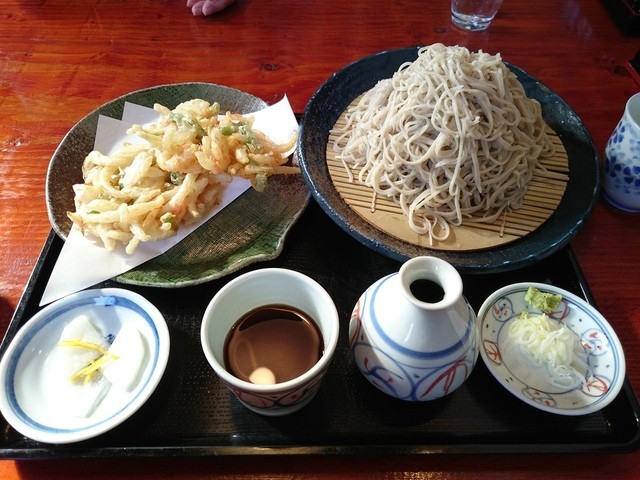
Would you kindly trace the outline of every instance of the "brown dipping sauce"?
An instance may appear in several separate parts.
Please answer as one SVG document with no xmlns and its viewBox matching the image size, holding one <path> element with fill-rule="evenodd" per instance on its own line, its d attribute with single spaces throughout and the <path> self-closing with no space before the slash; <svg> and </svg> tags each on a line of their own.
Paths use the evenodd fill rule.
<svg viewBox="0 0 640 480">
<path fill-rule="evenodd" d="M 235 323 L 225 340 L 224 353 L 225 368 L 236 377 L 248 382 L 265 384 L 282 383 L 297 377 L 306 372 L 317 363 L 324 351 L 324 343 L 321 331 L 314 321 L 305 313 L 296 308 L 286 305 L 270 305 L 257 308 L 248 312 Z"/>
<path fill-rule="evenodd" d="M 436 303 L 444 299 L 445 292 L 439 284 L 433 281 L 426 279 L 417 279 L 410 284 L 410 290 L 414 297 L 420 301 L 428 303 Z"/>
</svg>

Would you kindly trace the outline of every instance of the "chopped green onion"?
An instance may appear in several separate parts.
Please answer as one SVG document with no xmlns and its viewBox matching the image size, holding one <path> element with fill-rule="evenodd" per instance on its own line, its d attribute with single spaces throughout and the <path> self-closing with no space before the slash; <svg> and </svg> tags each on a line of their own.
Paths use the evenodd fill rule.
<svg viewBox="0 0 640 480">
<path fill-rule="evenodd" d="M 173 184 L 178 186 L 182 184 L 185 177 L 185 174 L 178 172 L 171 172 L 169 176 L 170 182 Z"/>
<path fill-rule="evenodd" d="M 219 126 L 221 127 L 219 129 L 223 136 L 230 136 L 238 130 L 232 126 Z"/>
<path fill-rule="evenodd" d="M 160 217 L 161 222 L 164 223 L 169 223 L 173 224 L 175 221 L 175 217 L 171 212 L 167 212 Z"/>
</svg>

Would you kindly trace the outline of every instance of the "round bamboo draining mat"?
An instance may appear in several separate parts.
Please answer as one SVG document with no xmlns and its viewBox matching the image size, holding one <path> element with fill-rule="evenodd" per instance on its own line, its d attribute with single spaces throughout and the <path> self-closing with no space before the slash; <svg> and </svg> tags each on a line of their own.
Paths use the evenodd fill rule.
<svg viewBox="0 0 640 480">
<path fill-rule="evenodd" d="M 497 220 L 491 223 L 484 223 L 472 217 L 458 226 L 452 226 L 450 236 L 444 241 L 430 240 L 429 235 L 420 235 L 413 231 L 399 206 L 391 200 L 378 195 L 374 197 L 373 189 L 358 182 L 359 169 L 352 169 L 354 180 L 350 181 L 344 165 L 333 150 L 333 143 L 337 136 L 332 132 L 345 121 L 345 111 L 336 122 L 329 136 L 326 152 L 329 173 L 335 187 L 342 198 L 358 215 L 377 228 L 408 243 L 437 250 L 458 251 L 469 251 L 494 248 L 517 240 L 534 231 L 551 216 L 561 201 L 569 180 L 569 167 L 567 153 L 559 137 L 548 126 L 547 129 L 555 149 L 554 155 L 539 161 L 544 168 L 537 168 L 529 185 L 522 207 L 517 210 L 507 212 Z"/>
</svg>

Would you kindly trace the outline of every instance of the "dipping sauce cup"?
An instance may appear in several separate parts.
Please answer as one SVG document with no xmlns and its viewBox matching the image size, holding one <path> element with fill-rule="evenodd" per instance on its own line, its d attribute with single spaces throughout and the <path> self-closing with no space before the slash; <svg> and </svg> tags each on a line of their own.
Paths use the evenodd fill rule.
<svg viewBox="0 0 640 480">
<path fill-rule="evenodd" d="M 320 284 L 303 274 L 292 270 L 277 268 L 265 268 L 241 275 L 228 283 L 217 292 L 205 311 L 201 327 L 201 342 L 204 353 L 214 371 L 222 381 L 247 408 L 257 413 L 270 416 L 282 416 L 298 411 L 309 403 L 317 393 L 337 345 L 339 329 L 339 317 L 333 300 Z M 275 305 L 289 307 L 302 312 L 316 324 L 321 334 L 324 347 L 318 361 L 309 369 L 295 378 L 278 383 L 260 384 L 238 378 L 230 372 L 225 362 L 225 346 L 230 333 L 241 319 L 251 312 L 264 307 Z"/>
</svg>

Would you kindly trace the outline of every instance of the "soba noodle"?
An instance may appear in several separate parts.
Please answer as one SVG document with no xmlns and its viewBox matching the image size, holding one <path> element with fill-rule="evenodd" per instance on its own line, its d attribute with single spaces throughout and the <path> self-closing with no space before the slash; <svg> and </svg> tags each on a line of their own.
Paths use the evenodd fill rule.
<svg viewBox="0 0 640 480">
<path fill-rule="evenodd" d="M 527 97 L 521 84 L 499 57 L 481 52 L 473 53 L 463 47 L 446 47 L 442 43 L 420 48 L 417 60 L 402 65 L 391 79 L 382 80 L 362 96 L 357 104 L 346 112 L 346 125 L 333 131 L 338 136 L 333 147 L 353 181 L 352 170 L 359 169 L 358 180 L 373 189 L 375 195 L 389 197 L 399 204 L 415 233 L 429 235 L 431 240 L 446 240 L 450 233 L 450 225 L 460 225 L 463 220 L 474 222 L 493 222 L 506 211 L 519 209 L 540 156 L 553 153 L 553 147 L 546 133 L 539 103 Z"/>
</svg>

